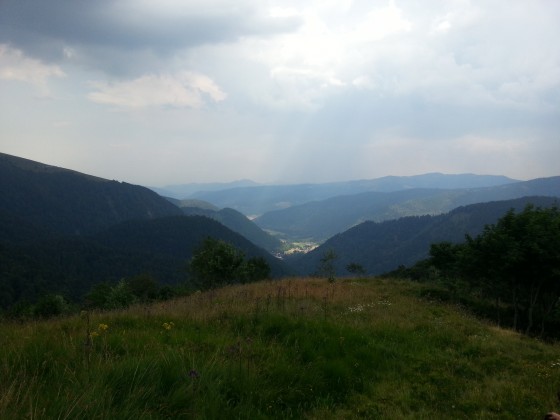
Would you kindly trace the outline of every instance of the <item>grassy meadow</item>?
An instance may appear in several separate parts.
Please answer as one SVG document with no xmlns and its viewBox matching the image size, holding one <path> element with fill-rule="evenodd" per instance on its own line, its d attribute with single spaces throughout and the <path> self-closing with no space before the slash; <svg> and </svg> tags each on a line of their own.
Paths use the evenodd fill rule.
<svg viewBox="0 0 560 420">
<path fill-rule="evenodd" d="M 225 419 L 306 418 L 310 419 L 397 418 L 432 419 L 466 418 L 541 419 L 547 411 L 559 408 L 556 395 L 560 387 L 560 345 L 535 340 L 478 320 L 459 307 L 430 299 L 424 284 L 378 279 L 348 279 L 330 283 L 321 279 L 290 279 L 232 286 L 150 306 L 136 306 L 120 312 L 90 312 L 55 320 L 0 323 L 0 419 L 143 419 L 175 418 Z"/>
</svg>

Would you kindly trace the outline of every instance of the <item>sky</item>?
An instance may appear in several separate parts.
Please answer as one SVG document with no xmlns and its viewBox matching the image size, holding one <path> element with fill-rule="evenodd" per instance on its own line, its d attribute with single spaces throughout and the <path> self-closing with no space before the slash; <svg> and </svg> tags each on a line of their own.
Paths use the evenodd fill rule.
<svg viewBox="0 0 560 420">
<path fill-rule="evenodd" d="M 375 178 L 388 175 L 415 175 L 429 172 L 499 174 L 522 180 L 560 175 L 560 0 L 284 0 L 0 0 L 0 152 L 6 153 L 110 179 L 150 186 L 249 179 L 262 183 L 312 183 Z"/>
</svg>

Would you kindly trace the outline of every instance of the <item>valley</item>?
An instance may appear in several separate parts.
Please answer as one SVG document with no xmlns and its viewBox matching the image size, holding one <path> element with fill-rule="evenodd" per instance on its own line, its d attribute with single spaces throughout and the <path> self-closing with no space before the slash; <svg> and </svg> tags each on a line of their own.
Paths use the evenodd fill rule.
<svg viewBox="0 0 560 420">
<path fill-rule="evenodd" d="M 123 278 L 146 274 L 163 284 L 188 286 L 190 281 L 185 266 L 204 237 L 209 236 L 232 243 L 250 257 L 262 257 L 270 264 L 272 276 L 300 275 L 307 276 L 316 273 L 326 252 L 334 252 L 333 269 L 337 276 L 350 275 L 346 268 L 352 264 L 361 267 L 365 275 L 378 275 L 402 266 L 409 266 L 428 256 L 429 244 L 442 241 L 461 242 L 466 234 L 475 235 L 511 208 L 519 210 L 529 203 L 546 207 L 556 205 L 560 192 L 560 177 L 521 181 L 498 176 L 426 174 L 413 177 L 391 177 L 334 184 L 266 186 L 243 183 L 232 188 L 227 184 L 212 185 L 213 192 L 176 187 L 175 191 L 191 191 L 190 196 L 181 198 L 162 197 L 146 188 L 102 179 L 3 154 L 0 158 L 0 219 L 3 268 L 0 303 L 6 307 L 24 299 L 33 300 L 48 292 L 61 294 L 78 302 L 92 286 L 101 281 L 113 283 Z M 267 212 L 252 220 L 237 209 L 219 207 L 226 202 L 239 209 L 242 202 L 251 212 L 274 199 L 301 203 L 284 209 Z M 203 201 L 214 196 L 215 202 Z"/>
</svg>

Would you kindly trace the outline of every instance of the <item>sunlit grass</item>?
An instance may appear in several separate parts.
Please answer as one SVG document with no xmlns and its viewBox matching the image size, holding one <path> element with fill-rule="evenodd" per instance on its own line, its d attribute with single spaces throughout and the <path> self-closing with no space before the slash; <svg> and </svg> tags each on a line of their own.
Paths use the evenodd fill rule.
<svg viewBox="0 0 560 420">
<path fill-rule="evenodd" d="M 556 394 L 560 386 L 560 346 L 537 341 L 481 322 L 459 308 L 420 298 L 422 285 L 388 280 L 348 280 L 332 283 L 319 279 L 287 279 L 225 288 L 148 306 L 136 306 L 121 312 L 89 313 L 52 321 L 0 324 L 0 418 L 291 418 L 538 418 L 556 405 Z"/>
</svg>

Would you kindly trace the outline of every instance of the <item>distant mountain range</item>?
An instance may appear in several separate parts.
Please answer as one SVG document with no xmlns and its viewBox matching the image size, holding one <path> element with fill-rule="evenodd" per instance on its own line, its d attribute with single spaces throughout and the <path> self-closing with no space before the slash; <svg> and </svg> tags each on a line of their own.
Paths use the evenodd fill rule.
<svg viewBox="0 0 560 420">
<path fill-rule="evenodd" d="M 339 196 L 320 201 L 311 202 L 281 210 L 269 212 L 255 219 L 256 223 L 265 230 L 276 232 L 290 238 L 310 240 L 321 242 L 364 221 L 381 221 L 416 215 L 434 215 L 444 213 L 457 207 L 476 203 L 512 199 L 532 195 L 560 197 L 560 177 L 551 177 L 481 188 L 430 189 L 422 188 L 407 189 L 390 192 L 367 192 L 359 194 Z"/>
<path fill-rule="evenodd" d="M 242 187 L 249 187 L 258 186 L 259 184 L 250 180 L 239 180 L 227 183 L 191 183 L 185 184 L 169 185 L 162 187 L 149 187 L 154 191 L 160 195 L 171 198 L 182 200 L 198 192 L 205 191 L 212 191 L 223 190 Z"/>
<path fill-rule="evenodd" d="M 183 198 L 194 198 L 209 202 L 221 208 L 226 207 L 232 208 L 250 216 L 262 215 L 266 212 L 283 209 L 310 202 L 324 200 L 336 196 L 357 194 L 367 192 L 391 192 L 418 188 L 443 189 L 476 188 L 503 185 L 518 181 L 502 176 L 466 174 L 457 174 L 449 175 L 437 173 L 430 173 L 416 176 L 389 176 L 376 179 L 317 184 L 275 185 L 262 185 L 214 190 L 207 189 L 201 190 Z"/>
<path fill-rule="evenodd" d="M 494 223 L 510 209 L 521 210 L 528 204 L 543 207 L 558 206 L 560 199 L 552 197 L 526 197 L 518 199 L 475 204 L 457 208 L 445 214 L 434 216 L 411 216 L 379 223 L 367 221 L 331 238 L 314 250 L 293 260 L 292 264 L 301 275 L 309 275 L 317 271 L 321 259 L 327 251 L 332 251 L 336 254 L 335 267 L 338 275 L 348 275 L 347 265 L 353 263 L 361 265 L 369 275 L 381 274 L 395 269 L 402 265 L 409 266 L 427 257 L 431 244 L 446 241 L 457 243 L 464 241 L 466 233 L 474 237 L 482 232 L 485 225 Z"/>
</svg>

